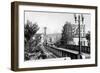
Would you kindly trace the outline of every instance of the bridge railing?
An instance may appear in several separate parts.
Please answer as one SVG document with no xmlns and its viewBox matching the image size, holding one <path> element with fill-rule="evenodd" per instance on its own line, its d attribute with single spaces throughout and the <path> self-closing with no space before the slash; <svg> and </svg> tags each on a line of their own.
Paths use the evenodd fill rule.
<svg viewBox="0 0 100 73">
<path fill-rule="evenodd" d="M 81 52 L 83 52 L 89 54 L 90 54 L 90 47 L 88 46 L 81 46 Z M 68 46 L 64 47 L 72 50 L 79 51 L 79 46 L 77 45 L 66 45 Z"/>
<path fill-rule="evenodd" d="M 59 48 L 55 46 L 47 45 L 48 48 L 46 48 L 57 56 L 60 57 L 70 57 L 72 59 L 78 59 L 79 52 L 76 50 L 67 49 L 63 48 Z M 82 55 L 85 56 L 86 59 L 88 57 L 89 59 L 90 55 L 82 52 Z"/>
<path fill-rule="evenodd" d="M 57 46 L 52 46 L 48 45 L 47 48 L 47 49 L 58 57 L 60 58 L 63 57 L 70 57 L 72 59 L 77 59 L 78 52 L 76 51 L 72 52 L 72 51 L 61 48 L 55 47 Z"/>
</svg>

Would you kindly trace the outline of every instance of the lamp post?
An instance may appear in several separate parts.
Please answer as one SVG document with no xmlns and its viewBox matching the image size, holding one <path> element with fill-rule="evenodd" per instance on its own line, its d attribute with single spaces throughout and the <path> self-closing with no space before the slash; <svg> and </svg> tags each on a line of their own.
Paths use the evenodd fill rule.
<svg viewBox="0 0 100 73">
<path fill-rule="evenodd" d="M 80 34 L 81 34 L 80 30 L 80 26 L 81 22 L 83 23 L 84 22 L 84 18 L 82 14 L 74 14 L 75 22 L 76 23 L 78 23 L 78 27 L 79 31 L 78 36 L 79 34 L 78 38 L 79 36 L 79 50 L 78 59 L 79 59 L 83 58 L 81 56 L 81 38 Z"/>
</svg>

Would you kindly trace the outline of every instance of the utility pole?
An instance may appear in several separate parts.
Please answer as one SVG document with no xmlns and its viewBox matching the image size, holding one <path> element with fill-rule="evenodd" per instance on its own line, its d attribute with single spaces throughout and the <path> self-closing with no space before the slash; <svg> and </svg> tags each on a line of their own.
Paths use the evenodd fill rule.
<svg viewBox="0 0 100 73">
<path fill-rule="evenodd" d="M 79 59 L 81 55 L 81 45 L 80 42 L 81 44 L 80 38 L 81 40 L 80 35 L 80 15 L 78 15 L 78 22 L 79 34 Z"/>
<path fill-rule="evenodd" d="M 75 13 L 74 15 L 75 21 L 75 23 L 78 22 L 79 36 L 78 35 L 79 38 L 79 53 L 77 58 L 79 59 L 83 58 L 81 56 L 81 38 L 80 34 L 81 34 L 80 30 L 80 26 L 81 22 L 83 23 L 84 22 L 84 18 L 82 14 L 78 14 L 77 17 Z"/>
</svg>

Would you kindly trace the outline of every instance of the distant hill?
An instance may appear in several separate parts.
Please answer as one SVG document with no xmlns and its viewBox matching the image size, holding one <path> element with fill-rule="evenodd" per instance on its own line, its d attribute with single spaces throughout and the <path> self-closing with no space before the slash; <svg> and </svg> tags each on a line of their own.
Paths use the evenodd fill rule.
<svg viewBox="0 0 100 73">
<path fill-rule="evenodd" d="M 61 33 L 55 33 L 51 34 L 47 34 L 47 39 L 49 39 L 47 40 L 52 39 L 53 44 L 54 43 L 61 39 Z"/>
</svg>

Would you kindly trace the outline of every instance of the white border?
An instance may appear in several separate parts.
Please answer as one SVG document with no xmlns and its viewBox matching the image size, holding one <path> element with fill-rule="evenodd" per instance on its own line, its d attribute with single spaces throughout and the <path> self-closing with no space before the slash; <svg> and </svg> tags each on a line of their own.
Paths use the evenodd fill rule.
<svg viewBox="0 0 100 73">
<path fill-rule="evenodd" d="M 33 67 L 31 68 L 38 67 L 44 67 L 53 66 L 57 66 L 72 65 L 76 65 L 91 64 L 95 64 L 95 10 L 91 9 L 86 9 L 72 8 L 67 8 L 53 7 L 48 7 L 34 6 L 29 6 L 19 5 L 19 53 L 18 58 L 19 56 L 19 62 L 18 60 L 19 64 L 19 68 L 28 68 Z M 31 61 L 24 62 L 24 10 L 28 10 L 43 11 L 47 11 L 62 12 L 68 12 L 83 13 L 90 13 L 91 15 L 91 57 L 90 59 L 78 60 L 80 59 L 76 60 L 64 60 L 63 58 L 59 59 L 49 59 L 45 60 Z"/>
</svg>

